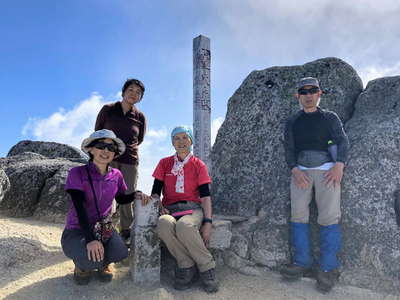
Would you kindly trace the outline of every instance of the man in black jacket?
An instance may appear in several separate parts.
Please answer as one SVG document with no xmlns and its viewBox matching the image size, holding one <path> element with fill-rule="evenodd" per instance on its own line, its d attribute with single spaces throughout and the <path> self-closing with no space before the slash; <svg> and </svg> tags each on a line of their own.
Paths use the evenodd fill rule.
<svg viewBox="0 0 400 300">
<path fill-rule="evenodd" d="M 341 246 L 341 235 L 339 223 L 341 215 L 340 208 L 340 187 L 344 166 L 348 155 L 349 143 L 341 122 L 336 113 L 321 109 L 319 104 L 322 93 L 318 80 L 311 77 L 305 77 L 298 82 L 296 96 L 303 109 L 287 120 L 285 131 L 285 151 L 286 161 L 292 173 L 290 190 L 291 204 L 291 242 L 294 252 L 292 264 L 284 266 L 281 270 L 281 274 L 287 279 L 297 279 L 310 272 L 313 264 L 309 236 L 309 205 L 312 199 L 313 190 L 315 193 L 315 198 L 318 210 L 318 222 L 320 226 L 320 251 L 319 266 L 317 274 L 317 288 L 324 292 L 330 291 L 339 277 L 337 253 Z"/>
</svg>

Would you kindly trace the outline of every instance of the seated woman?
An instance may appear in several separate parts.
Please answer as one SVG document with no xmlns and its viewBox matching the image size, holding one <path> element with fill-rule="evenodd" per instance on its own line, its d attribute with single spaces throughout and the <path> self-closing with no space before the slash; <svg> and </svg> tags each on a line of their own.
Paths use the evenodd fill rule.
<svg viewBox="0 0 400 300">
<path fill-rule="evenodd" d="M 138 191 L 125 196 L 127 187 L 120 171 L 109 166 L 110 162 L 125 151 L 125 145 L 112 131 L 104 129 L 96 131 L 83 141 L 81 147 L 90 157 L 89 163 L 83 166 L 72 168 L 69 172 L 66 183 L 65 189 L 71 197 L 72 202 L 67 215 L 66 225 L 62 235 L 61 243 L 65 255 L 73 260 L 75 265 L 74 276 L 76 283 L 81 285 L 88 284 L 91 278 L 92 270 L 98 269 L 99 279 L 104 282 L 111 281 L 113 274 L 109 263 L 121 261 L 128 256 L 128 250 L 120 237 L 112 227 L 111 218 L 112 201 L 114 197 L 118 203 L 123 204 L 131 203 L 136 196 L 145 202 L 149 199 Z"/>
<path fill-rule="evenodd" d="M 175 275 L 174 288 L 181 290 L 189 288 L 195 277 L 198 268 L 204 288 L 207 292 L 218 292 L 218 283 L 215 277 L 215 261 L 206 247 L 210 238 L 212 224 L 212 206 L 209 189 L 210 178 L 205 164 L 191 153 L 193 138 L 191 128 L 184 126 L 178 126 L 171 132 L 172 143 L 176 151 L 175 155 L 161 159 L 153 174 L 154 182 L 152 193 L 152 198 L 159 198 L 163 191 L 163 197 L 161 207 L 161 215 L 158 222 L 157 231 L 160 238 L 166 245 L 169 251 L 175 258 L 178 266 Z"/>
</svg>

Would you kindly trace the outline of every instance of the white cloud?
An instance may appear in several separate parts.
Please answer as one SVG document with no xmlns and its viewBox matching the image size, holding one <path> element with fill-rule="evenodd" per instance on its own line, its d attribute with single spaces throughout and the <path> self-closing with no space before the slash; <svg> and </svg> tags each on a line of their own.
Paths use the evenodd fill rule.
<svg viewBox="0 0 400 300">
<path fill-rule="evenodd" d="M 93 131 L 95 121 L 97 114 L 101 108 L 106 103 L 101 95 L 94 93 L 89 98 L 84 100 L 76 106 L 69 110 L 61 108 L 56 112 L 46 118 L 30 118 L 23 128 L 22 133 L 24 136 L 31 137 L 36 140 L 59 142 L 75 146 L 80 148 L 81 141 Z"/>
<path fill-rule="evenodd" d="M 120 96 L 120 93 L 112 96 L 110 101 L 105 101 L 101 95 L 94 93 L 88 98 L 82 101 L 72 109 L 68 110 L 61 108 L 56 112 L 45 118 L 30 118 L 22 130 L 22 134 L 28 138 L 35 140 L 58 142 L 74 146 L 80 148 L 82 140 L 90 135 L 93 131 L 96 118 L 98 113 L 103 105 L 113 101 Z M 172 154 L 173 150 L 168 138 L 167 127 L 159 129 L 148 129 L 143 143 L 139 149 L 140 159 L 138 189 L 142 190 L 147 193 L 151 192 L 153 179 L 151 175 L 158 162 L 161 158 Z"/>
<path fill-rule="evenodd" d="M 335 1 L 323 0 L 314 0 L 306 1 L 299 5 L 294 1 L 288 0 L 273 1 L 255 0 L 247 0 L 237 1 L 232 5 L 230 0 L 212 1 L 215 10 L 220 11 L 220 16 L 229 33 L 218 41 L 220 49 L 230 49 L 230 51 L 224 51 L 225 59 L 229 61 L 228 65 L 259 69 L 276 65 L 292 65 L 301 64 L 319 58 L 333 56 L 343 59 L 357 69 L 364 68 L 369 65 L 388 65 L 396 63 L 398 59 L 398 47 L 400 41 L 396 30 L 400 25 L 400 2 L 392 0 L 375 1 L 371 0 L 357 0 L 353 1 L 339 0 Z M 247 56 L 250 59 L 240 59 Z"/>
<path fill-rule="evenodd" d="M 174 153 L 168 134 L 167 128 L 165 127 L 159 129 L 149 129 L 147 132 L 143 142 L 140 146 L 139 151 L 140 159 L 139 166 L 139 170 L 138 189 L 143 191 L 145 193 L 150 193 L 152 188 L 153 180 L 152 174 L 160 159 L 167 156 L 171 155 Z"/>
<path fill-rule="evenodd" d="M 399 62 L 394 65 L 389 67 L 375 66 L 369 66 L 362 69 L 359 72 L 360 77 L 361 77 L 365 87 L 369 81 L 378 78 L 389 76 L 396 76 L 400 75 L 400 62 Z"/>
<path fill-rule="evenodd" d="M 101 95 L 94 93 L 89 98 L 84 100 L 70 110 L 61 108 L 56 112 L 45 118 L 31 118 L 23 128 L 23 135 L 35 140 L 49 141 L 62 143 L 74 146 L 79 148 L 83 139 L 90 135 L 93 130 L 94 125 L 97 114 L 103 105 L 109 101 L 105 101 Z M 160 159 L 174 153 L 174 150 L 171 144 L 167 127 L 160 128 L 149 128 L 143 142 L 139 148 L 140 161 L 139 166 L 139 170 L 138 189 L 150 194 L 153 182 L 152 174 Z M 223 117 L 218 117 L 212 121 L 211 129 L 212 145 L 223 121 Z"/>
<path fill-rule="evenodd" d="M 211 147 L 214 144 L 218 131 L 222 124 L 224 120 L 224 118 L 222 117 L 217 117 L 216 119 L 212 120 L 211 129 Z"/>
<path fill-rule="evenodd" d="M 167 129 L 165 128 L 161 128 L 163 129 L 157 130 L 151 129 L 146 132 L 146 137 L 161 138 L 166 138 L 167 134 L 168 136 Z"/>
</svg>

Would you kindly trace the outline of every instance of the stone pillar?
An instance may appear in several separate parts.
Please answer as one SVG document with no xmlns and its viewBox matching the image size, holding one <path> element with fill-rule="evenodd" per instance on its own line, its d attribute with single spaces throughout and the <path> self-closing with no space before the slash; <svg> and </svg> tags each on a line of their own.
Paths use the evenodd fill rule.
<svg viewBox="0 0 400 300">
<path fill-rule="evenodd" d="M 142 206 L 140 200 L 136 200 L 134 216 L 134 225 L 131 230 L 130 268 L 132 278 L 134 282 L 143 286 L 152 286 L 160 284 L 160 251 L 159 240 L 155 230 L 158 219 L 158 200 L 151 200 L 146 206 Z"/>
<path fill-rule="evenodd" d="M 194 146 L 194 154 L 207 164 L 206 165 L 210 168 L 209 157 L 211 145 L 211 127 L 210 116 L 211 112 L 210 89 L 210 62 L 211 58 L 210 51 L 210 39 L 204 36 L 200 35 L 193 40 L 193 121 L 194 137 L 195 141 Z"/>
</svg>

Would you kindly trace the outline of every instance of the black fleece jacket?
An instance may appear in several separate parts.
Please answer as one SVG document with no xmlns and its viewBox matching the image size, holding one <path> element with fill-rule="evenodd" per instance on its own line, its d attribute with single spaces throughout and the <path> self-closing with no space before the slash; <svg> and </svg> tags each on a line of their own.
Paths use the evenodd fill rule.
<svg viewBox="0 0 400 300">
<path fill-rule="evenodd" d="M 297 166 L 297 157 L 300 151 L 307 150 L 318 150 L 327 151 L 328 141 L 331 140 L 338 146 L 337 157 L 337 161 L 346 163 L 349 149 L 349 143 L 348 138 L 344 130 L 342 123 L 336 113 L 322 109 L 318 107 L 316 112 L 307 113 L 302 110 L 298 112 L 287 120 L 285 129 L 284 138 L 285 157 L 288 167 L 292 169 Z"/>
</svg>

